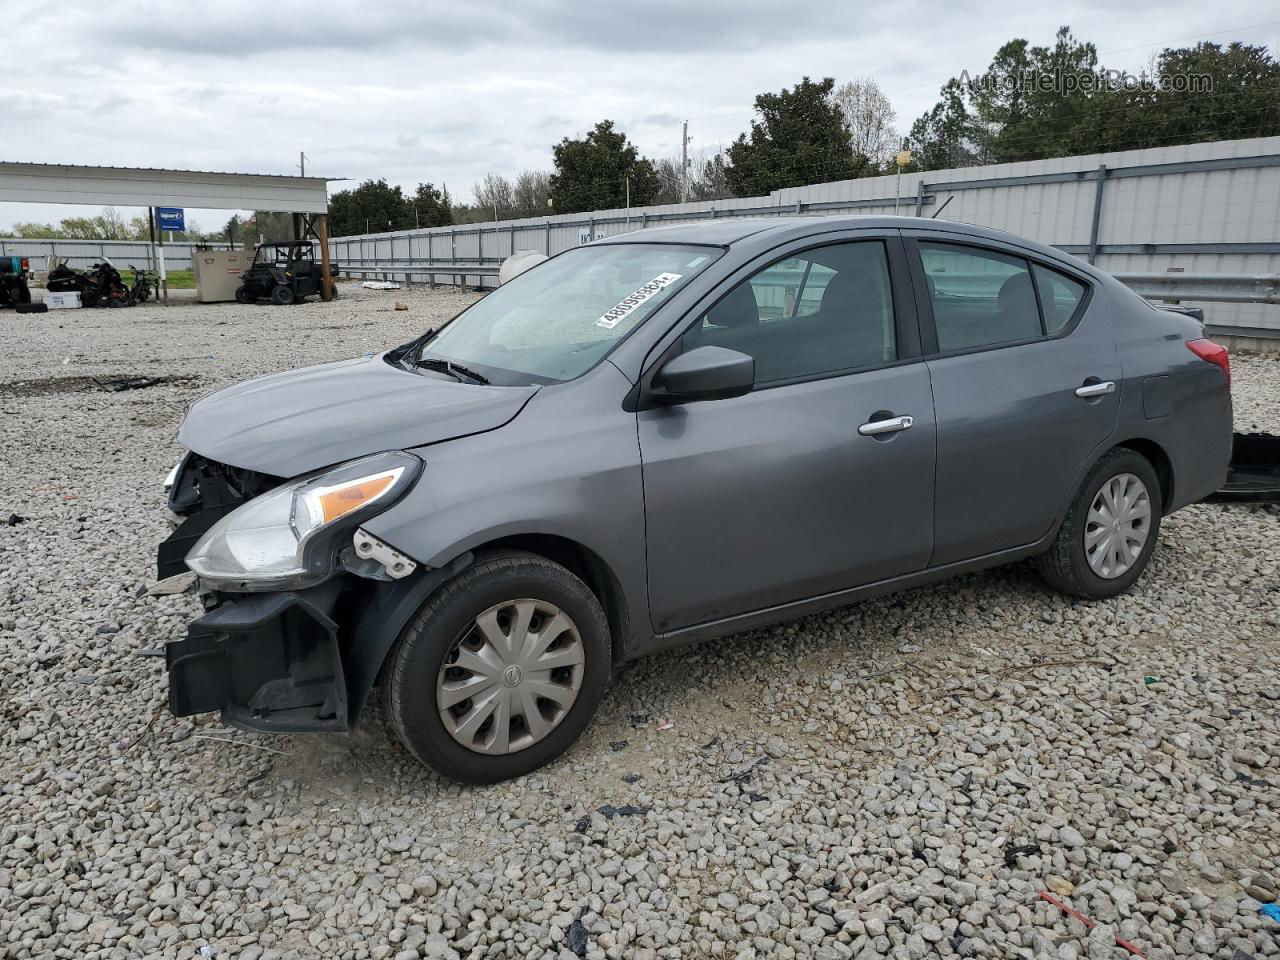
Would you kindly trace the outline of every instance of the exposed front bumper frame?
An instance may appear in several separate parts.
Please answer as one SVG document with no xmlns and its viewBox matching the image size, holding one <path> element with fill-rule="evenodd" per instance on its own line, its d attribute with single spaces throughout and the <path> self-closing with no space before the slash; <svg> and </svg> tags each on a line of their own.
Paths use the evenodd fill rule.
<svg viewBox="0 0 1280 960">
<path fill-rule="evenodd" d="M 329 616 L 337 591 L 319 589 L 309 591 L 248 595 L 220 605 L 188 626 L 186 639 L 166 644 L 165 652 L 169 678 L 169 707 L 177 717 L 218 710 L 224 722 L 246 729 L 268 732 L 339 731 L 351 729 L 351 719 L 337 623 Z"/>
</svg>

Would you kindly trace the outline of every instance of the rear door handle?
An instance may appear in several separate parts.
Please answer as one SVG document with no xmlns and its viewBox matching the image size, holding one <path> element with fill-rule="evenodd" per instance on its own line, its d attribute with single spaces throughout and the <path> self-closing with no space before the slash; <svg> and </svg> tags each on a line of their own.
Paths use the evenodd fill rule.
<svg viewBox="0 0 1280 960">
<path fill-rule="evenodd" d="M 1112 381 L 1097 382 L 1099 383 L 1086 384 L 1075 389 L 1075 396 L 1083 398 L 1089 398 L 1112 394 L 1115 390 L 1115 383 Z"/>
<path fill-rule="evenodd" d="M 858 433 L 863 436 L 873 436 L 902 431 L 910 428 L 914 422 L 913 416 L 900 416 L 892 418 L 864 423 L 858 429 Z"/>
</svg>

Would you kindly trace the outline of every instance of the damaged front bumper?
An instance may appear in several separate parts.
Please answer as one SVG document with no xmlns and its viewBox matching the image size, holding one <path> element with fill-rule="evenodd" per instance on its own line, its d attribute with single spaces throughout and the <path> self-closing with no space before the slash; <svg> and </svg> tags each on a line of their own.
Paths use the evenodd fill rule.
<svg viewBox="0 0 1280 960">
<path fill-rule="evenodd" d="M 270 732 L 343 731 L 352 725 L 338 625 L 331 616 L 336 591 L 319 588 L 310 591 L 247 595 L 218 606 L 188 626 L 186 639 L 166 644 L 165 655 L 169 678 L 169 707 L 177 717 L 219 710 L 224 721 L 243 728 Z"/>
</svg>

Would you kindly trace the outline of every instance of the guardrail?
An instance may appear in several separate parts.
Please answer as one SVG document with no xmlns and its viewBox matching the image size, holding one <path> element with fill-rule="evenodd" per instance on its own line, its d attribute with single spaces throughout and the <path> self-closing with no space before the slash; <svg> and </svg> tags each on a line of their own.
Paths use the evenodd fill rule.
<svg viewBox="0 0 1280 960">
<path fill-rule="evenodd" d="M 432 287 L 436 286 L 438 277 L 452 277 L 455 285 L 466 286 L 468 278 L 474 277 L 478 282 L 483 278 L 497 278 L 500 265 L 446 263 L 436 264 L 414 264 L 389 261 L 365 261 L 345 259 L 334 261 L 334 267 L 338 275 L 345 275 L 386 280 L 402 277 L 409 283 L 411 277 L 423 278 Z"/>
<path fill-rule="evenodd" d="M 1132 273 L 1117 273 L 1112 275 L 1141 296 L 1149 299 L 1215 302 L 1280 304 L 1280 274 L 1251 275 L 1241 274 L 1205 274 L 1171 273 L 1148 274 Z"/>
</svg>

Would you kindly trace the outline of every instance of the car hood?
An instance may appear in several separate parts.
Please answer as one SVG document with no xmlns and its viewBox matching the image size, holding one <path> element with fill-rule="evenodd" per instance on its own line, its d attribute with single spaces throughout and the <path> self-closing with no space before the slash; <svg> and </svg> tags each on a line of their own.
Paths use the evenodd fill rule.
<svg viewBox="0 0 1280 960">
<path fill-rule="evenodd" d="M 208 395 L 193 404 L 179 432 L 179 441 L 190 450 L 217 462 L 285 478 L 372 453 L 416 447 L 495 429 L 512 420 L 539 388 L 535 386 L 488 386 L 469 384 L 404 370 L 376 355 L 286 372 L 244 382 Z"/>
</svg>

